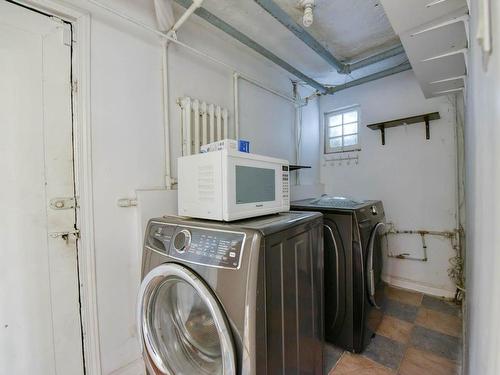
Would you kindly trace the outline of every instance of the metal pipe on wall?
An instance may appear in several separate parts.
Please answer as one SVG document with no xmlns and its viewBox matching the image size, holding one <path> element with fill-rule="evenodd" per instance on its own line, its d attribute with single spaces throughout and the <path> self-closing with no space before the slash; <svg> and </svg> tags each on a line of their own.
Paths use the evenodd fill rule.
<svg viewBox="0 0 500 375">
<path fill-rule="evenodd" d="M 234 121 L 235 139 L 239 139 L 239 85 L 239 75 L 237 72 L 233 72 L 233 101 L 234 117 Z"/>
<path fill-rule="evenodd" d="M 457 230 L 451 231 L 440 231 L 418 230 L 400 230 L 396 229 L 392 223 L 388 223 L 389 229 L 383 234 L 386 240 L 386 244 L 387 256 L 391 258 L 395 258 L 405 260 L 412 260 L 426 262 L 428 261 L 427 249 L 427 245 L 425 240 L 425 236 L 433 236 L 442 237 L 450 239 L 451 245 L 453 249 L 455 249 L 458 231 Z M 398 234 L 420 235 L 421 237 L 423 253 L 423 257 L 419 258 L 417 257 L 413 257 L 408 253 L 393 254 L 389 249 L 388 240 L 388 235 L 396 235 Z"/>
<path fill-rule="evenodd" d="M 196 49 L 174 38 L 166 33 L 155 29 L 131 17 L 126 14 L 95 0 L 87 0 L 92 4 L 120 18 L 137 26 L 158 36 L 162 39 L 162 74 L 164 82 L 163 87 L 163 97 L 165 153 L 165 184 L 167 189 L 171 189 L 176 181 L 172 176 L 171 171 L 170 144 L 170 124 L 169 101 L 168 76 L 168 41 L 176 44 L 205 59 L 222 66 L 230 71 L 234 72 L 233 77 L 235 116 L 235 138 L 239 139 L 239 105 L 238 82 L 240 78 L 282 98 L 286 100 L 294 102 L 294 99 L 267 86 L 250 76 L 238 71 L 235 67 L 212 56 Z M 213 120 L 215 116 L 213 104 L 208 109 L 210 124 L 210 130 L 209 134 L 211 142 L 215 137 L 213 125 Z M 183 150 L 188 146 L 183 145 Z M 181 132 L 185 130 L 181 128 Z"/>
<path fill-rule="evenodd" d="M 239 80 L 242 79 L 249 83 L 283 99 L 290 102 L 295 106 L 302 105 L 306 103 L 306 101 L 298 101 L 294 98 L 278 91 L 270 88 L 265 85 L 261 82 L 237 72 L 233 72 L 233 98 L 234 114 L 235 134 L 235 138 L 238 139 L 239 137 L 239 130 L 240 126 L 239 119 Z"/>
<path fill-rule="evenodd" d="M 239 100 L 238 87 L 238 79 L 241 78 L 269 92 L 279 96 L 297 105 L 294 99 L 288 96 L 268 87 L 257 80 L 249 76 L 238 71 L 235 67 L 212 56 L 196 49 L 174 38 L 166 33 L 162 32 L 135 19 L 122 12 L 116 10 L 95 0 L 87 0 L 92 4 L 162 38 L 165 41 L 169 41 L 186 49 L 195 54 L 224 67 L 233 72 L 233 87 L 235 96 L 234 100 L 235 112 L 235 132 L 237 137 L 239 137 L 239 111 L 238 104 Z M 291 70 L 286 69 L 311 86 L 317 88 L 320 93 L 325 94 L 331 94 L 347 88 L 352 87 L 403 71 L 411 69 L 411 65 L 408 63 L 401 65 L 339 86 L 327 88 L 299 72 L 292 67 L 288 65 Z M 164 100 L 167 101 L 167 106 L 164 102 L 165 118 L 165 127 L 168 128 L 165 132 L 165 144 L 166 151 L 165 160 L 169 165 L 165 167 L 166 181 L 166 185 L 168 189 L 176 181 L 171 177 L 170 156 L 170 147 L 169 130 L 170 129 L 168 108 L 168 87 L 164 89 Z M 260 53 L 255 42 L 246 37 L 251 43 L 250 47 Z M 200 7 L 194 13 L 199 14 L 202 9 L 204 14 L 209 13 Z M 175 0 L 178 2 L 189 2 L 188 6 L 192 4 L 192 0 Z M 168 64 L 163 64 L 164 71 L 168 70 Z M 217 18 L 210 13 L 212 21 Z M 213 129 L 210 128 L 211 138 L 213 137 Z M 213 107 L 211 112 L 209 107 L 209 114 L 213 116 Z M 284 66 L 271 59 L 273 61 L 282 67 Z M 235 29 L 231 28 L 236 32 L 244 36 Z M 164 74 L 166 75 L 168 84 L 168 74 Z M 221 19 L 216 20 L 223 22 Z"/>
<path fill-rule="evenodd" d="M 191 6 L 186 9 L 186 10 L 182 15 L 176 22 L 169 31 L 168 34 L 170 36 L 175 36 L 175 35 L 178 30 L 188 19 L 201 5 L 203 1 L 204 0 L 192 0 L 192 2 Z"/>
<path fill-rule="evenodd" d="M 95 0 L 86 0 L 95 5 L 141 28 L 184 48 L 197 55 L 212 62 L 222 66 L 228 70 L 233 72 L 237 72 L 240 78 L 242 78 L 249 82 L 253 83 L 266 90 L 288 99 L 286 95 L 268 87 L 262 83 L 248 75 L 239 71 L 236 67 L 214 57 L 174 38 L 161 31 L 155 29 L 125 14 Z"/>
<path fill-rule="evenodd" d="M 252 49 L 258 53 L 284 69 L 309 85 L 322 93 L 327 93 L 327 88 L 323 85 L 309 77 L 292 66 L 261 45 L 256 42 L 232 26 L 205 9 L 201 7 L 195 10 L 195 14 L 248 47 Z M 192 0 L 174 0 L 180 5 L 186 8 L 190 7 L 192 3 Z"/>
<path fill-rule="evenodd" d="M 169 101 L 168 66 L 168 41 L 164 40 L 162 44 L 162 67 L 163 89 L 163 105 L 164 127 L 165 167 L 165 184 L 166 188 L 170 190 L 174 181 L 171 175 L 170 150 L 170 120 Z"/>
</svg>

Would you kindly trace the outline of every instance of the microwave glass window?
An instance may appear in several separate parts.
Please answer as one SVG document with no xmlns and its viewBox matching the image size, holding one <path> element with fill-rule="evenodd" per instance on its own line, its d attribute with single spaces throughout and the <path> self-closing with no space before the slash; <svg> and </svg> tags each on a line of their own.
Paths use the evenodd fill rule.
<svg viewBox="0 0 500 375">
<path fill-rule="evenodd" d="M 256 168 L 236 165 L 236 203 L 241 204 L 262 202 L 275 201 L 275 169 Z"/>
</svg>

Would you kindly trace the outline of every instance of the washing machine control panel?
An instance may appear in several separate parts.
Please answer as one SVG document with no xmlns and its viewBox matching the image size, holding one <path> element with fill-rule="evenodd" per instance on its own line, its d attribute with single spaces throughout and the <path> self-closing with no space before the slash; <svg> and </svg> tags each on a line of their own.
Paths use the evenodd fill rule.
<svg viewBox="0 0 500 375">
<path fill-rule="evenodd" d="M 173 238 L 173 243 L 172 245 L 176 252 L 180 253 L 180 254 L 184 253 L 190 248 L 191 244 L 191 234 L 189 230 L 185 229 L 178 231 Z"/>
<path fill-rule="evenodd" d="M 240 265 L 242 252 L 245 239 L 245 233 L 225 231 L 219 231 L 193 227 L 177 227 L 173 236 L 173 240 L 170 245 L 169 256 L 192 263 L 217 267 L 238 269 Z"/>
</svg>

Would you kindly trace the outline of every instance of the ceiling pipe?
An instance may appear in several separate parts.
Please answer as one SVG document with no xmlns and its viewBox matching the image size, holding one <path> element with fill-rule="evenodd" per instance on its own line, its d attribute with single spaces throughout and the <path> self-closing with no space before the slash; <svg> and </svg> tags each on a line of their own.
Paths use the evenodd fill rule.
<svg viewBox="0 0 500 375">
<path fill-rule="evenodd" d="M 320 43 L 280 7 L 272 0 L 254 0 L 259 5 L 306 44 L 340 73 L 345 74 L 350 73 L 345 70 L 346 66 L 334 56 Z"/>
<path fill-rule="evenodd" d="M 352 71 L 371 65 L 390 58 L 396 56 L 404 54 L 407 59 L 406 54 L 403 46 L 400 44 L 396 46 L 380 53 L 378 53 L 368 57 L 348 64 L 351 70 Z"/>
<path fill-rule="evenodd" d="M 193 0 L 191 4 L 186 10 L 184 13 L 177 21 L 172 27 L 167 34 L 169 36 L 175 36 L 175 35 L 178 30 L 188 19 L 191 15 L 193 13 L 197 10 L 196 9 L 200 8 L 203 1 L 204 0 Z"/>
<path fill-rule="evenodd" d="M 329 88 L 328 94 L 333 94 L 340 91 L 363 84 L 383 78 L 392 75 L 412 69 L 411 65 L 408 61 L 404 63 L 392 68 L 381 71 L 377 73 L 366 76 L 359 79 L 354 80 L 341 85 L 336 86 Z"/>
<path fill-rule="evenodd" d="M 235 28 L 202 7 L 199 7 L 193 12 L 197 15 L 214 26 L 223 31 L 237 40 L 241 43 L 252 49 L 295 76 L 320 92 L 320 93 L 325 94 L 328 92 L 328 88 L 304 74 L 274 54 L 270 51 L 253 40 Z M 178 4 L 187 9 L 192 5 L 193 1 L 191 0 L 175 0 Z"/>
<path fill-rule="evenodd" d="M 265 48 L 204 8 L 200 7 L 193 12 L 198 16 L 234 38 L 292 74 L 310 86 L 318 90 L 318 94 L 332 94 L 342 90 L 369 82 L 408 70 L 412 69 L 411 65 L 407 62 L 398 66 L 355 80 L 349 82 L 345 84 L 333 87 L 328 87 L 318 82 L 307 76 Z M 342 74 L 349 74 L 351 65 L 358 69 L 400 54 L 404 52 L 403 46 L 399 45 L 395 47 L 376 55 L 355 62 L 350 64 L 344 64 L 334 58 L 343 69 Z M 180 5 L 187 9 L 193 4 L 193 0 L 174 0 Z M 259 3 L 264 0 L 254 0 Z"/>
<path fill-rule="evenodd" d="M 254 0 L 259 5 L 283 25 L 312 49 L 321 57 L 341 74 L 349 74 L 353 71 L 403 53 L 404 53 L 404 49 L 401 44 L 384 52 L 374 55 L 354 63 L 344 63 L 339 60 L 327 49 L 301 26 L 294 19 L 272 0 Z"/>
</svg>

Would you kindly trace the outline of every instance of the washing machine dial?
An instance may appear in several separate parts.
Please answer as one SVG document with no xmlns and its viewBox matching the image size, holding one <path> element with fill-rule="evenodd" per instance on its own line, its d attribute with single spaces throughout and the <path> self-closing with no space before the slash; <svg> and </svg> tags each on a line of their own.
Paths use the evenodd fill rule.
<svg viewBox="0 0 500 375">
<path fill-rule="evenodd" d="M 173 245 L 175 250 L 179 253 L 183 253 L 189 248 L 191 241 L 191 234 L 188 229 L 184 229 L 180 231 L 175 235 Z"/>
</svg>

